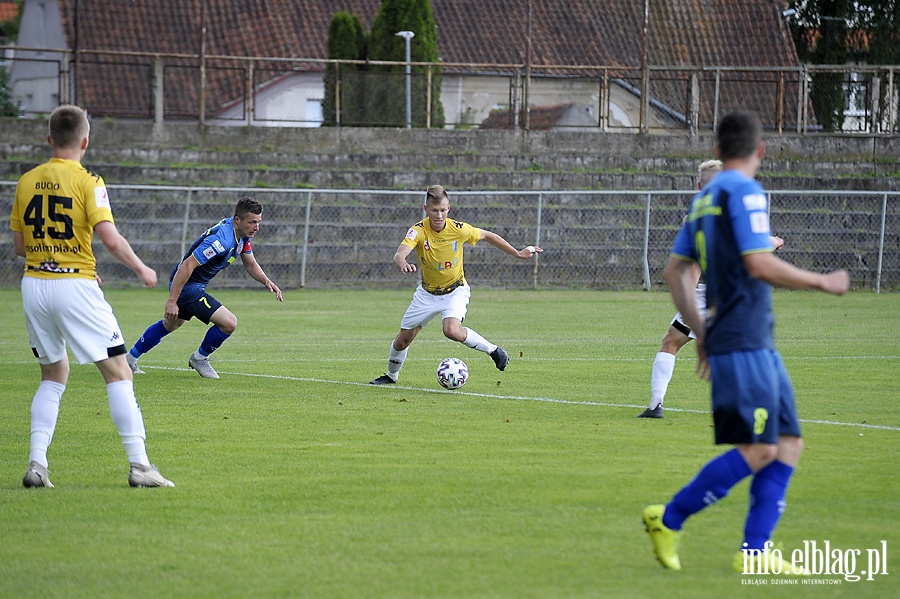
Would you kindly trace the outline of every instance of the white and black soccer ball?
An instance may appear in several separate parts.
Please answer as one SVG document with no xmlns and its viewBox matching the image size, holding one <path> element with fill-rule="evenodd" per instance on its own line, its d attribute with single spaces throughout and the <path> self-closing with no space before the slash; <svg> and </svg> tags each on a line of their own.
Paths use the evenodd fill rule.
<svg viewBox="0 0 900 599">
<path fill-rule="evenodd" d="M 437 380 L 442 387 L 452 390 L 461 388 L 466 382 L 468 378 L 468 369 L 466 364 L 461 360 L 457 358 L 447 358 L 440 363 L 437 370 Z"/>
</svg>

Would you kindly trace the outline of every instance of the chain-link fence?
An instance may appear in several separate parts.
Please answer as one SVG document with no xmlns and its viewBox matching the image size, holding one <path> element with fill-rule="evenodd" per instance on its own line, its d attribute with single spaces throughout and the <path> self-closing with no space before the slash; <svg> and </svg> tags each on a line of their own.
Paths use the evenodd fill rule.
<svg viewBox="0 0 900 599">
<path fill-rule="evenodd" d="M 400 274 L 390 260 L 410 225 L 423 218 L 421 191 L 309 189 L 259 189 L 125 185 L 109 185 L 117 225 L 144 261 L 165 278 L 195 238 L 218 220 L 231 216 L 238 196 L 250 194 L 264 205 L 262 226 L 253 243 L 259 263 L 282 288 L 407 287 L 413 282 Z M 514 288 L 553 288 L 646 289 L 664 286 L 662 270 L 692 193 L 686 191 L 474 191 L 451 193 L 451 217 L 500 234 L 517 247 L 540 245 L 546 252 L 529 261 L 518 260 L 484 243 L 466 248 L 465 273 L 475 285 Z M 900 192 L 776 191 L 770 193 L 772 231 L 787 241 L 779 256 L 798 266 L 817 271 L 847 268 L 854 288 L 900 289 Z M 104 285 L 137 285 L 134 274 L 114 260 L 98 241 L 93 244 Z M 11 253 L 11 231 L 0 228 L 0 246 L 7 248 L 0 258 L 0 286 L 16 286 L 22 274 L 22 260 Z M 215 279 L 216 287 L 253 287 L 259 285 L 239 268 L 228 268 Z M 13 182 L 0 182 L 0 214 L 10 214 L 14 193 Z"/>
</svg>

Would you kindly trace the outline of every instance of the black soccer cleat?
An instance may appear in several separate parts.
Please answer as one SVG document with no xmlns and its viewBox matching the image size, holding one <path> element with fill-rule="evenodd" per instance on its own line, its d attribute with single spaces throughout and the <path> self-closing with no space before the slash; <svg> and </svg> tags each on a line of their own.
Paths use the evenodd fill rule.
<svg viewBox="0 0 900 599">
<path fill-rule="evenodd" d="M 386 374 L 384 374 L 372 380 L 369 384 L 374 385 L 381 385 L 396 384 L 396 381 Z"/>
<path fill-rule="evenodd" d="M 489 354 L 499 371 L 504 371 L 509 362 L 509 358 L 507 354 L 503 348 L 498 345 L 495 350 Z"/>
<path fill-rule="evenodd" d="M 646 409 L 636 417 L 641 418 L 661 419 L 664 418 L 663 413 L 662 405 L 660 403 L 656 408 L 650 409 L 651 408 Z"/>
</svg>

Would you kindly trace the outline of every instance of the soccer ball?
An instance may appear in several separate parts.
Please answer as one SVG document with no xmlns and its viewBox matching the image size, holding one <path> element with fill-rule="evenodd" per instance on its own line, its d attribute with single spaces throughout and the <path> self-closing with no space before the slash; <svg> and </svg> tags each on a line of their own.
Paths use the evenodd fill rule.
<svg viewBox="0 0 900 599">
<path fill-rule="evenodd" d="M 468 376 L 468 369 L 465 363 L 461 360 L 457 358 L 447 358 L 440 363 L 436 373 L 439 384 L 444 388 L 452 390 L 460 388 L 466 383 Z"/>
</svg>

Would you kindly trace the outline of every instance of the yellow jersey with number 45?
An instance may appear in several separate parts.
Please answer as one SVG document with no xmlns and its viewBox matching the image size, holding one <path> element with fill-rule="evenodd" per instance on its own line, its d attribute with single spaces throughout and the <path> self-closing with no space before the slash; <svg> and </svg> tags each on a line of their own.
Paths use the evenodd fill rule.
<svg viewBox="0 0 900 599">
<path fill-rule="evenodd" d="M 416 251 L 419 261 L 423 288 L 430 293 L 437 294 L 447 293 L 465 282 L 463 267 L 463 244 L 468 243 L 473 246 L 481 239 L 482 230 L 466 223 L 446 218 L 444 229 L 439 233 L 432 230 L 427 218 L 410 227 L 402 244 L 410 247 Z"/>
<path fill-rule="evenodd" d="M 96 273 L 96 260 L 92 251 L 93 229 L 99 223 L 105 221 L 114 222 L 106 187 L 102 178 L 90 172 L 78 161 L 53 158 L 47 162 L 31 170 L 20 178 L 11 215 L 11 229 L 23 234 L 26 252 L 25 276 L 40 278 L 94 278 Z"/>
</svg>

